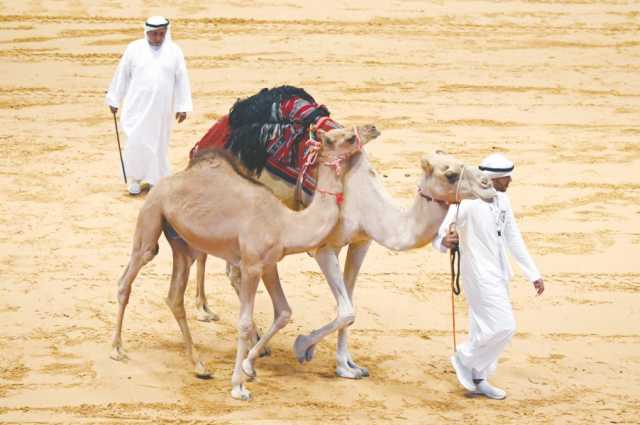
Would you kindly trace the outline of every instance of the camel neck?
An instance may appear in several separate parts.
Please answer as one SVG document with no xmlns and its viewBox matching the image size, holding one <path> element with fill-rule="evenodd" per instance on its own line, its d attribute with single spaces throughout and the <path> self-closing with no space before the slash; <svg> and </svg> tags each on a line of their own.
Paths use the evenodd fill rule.
<svg viewBox="0 0 640 425">
<path fill-rule="evenodd" d="M 389 249 L 400 251 L 424 246 L 433 239 L 446 215 L 448 208 L 436 202 L 430 202 L 417 194 L 410 209 L 404 209 L 397 206 L 396 202 L 386 191 L 364 154 L 361 159 L 353 167 L 350 175 L 346 183 L 349 197 L 343 214 L 351 216 L 356 215 L 367 236 Z M 355 204 L 355 208 L 350 207 Z"/>
<path fill-rule="evenodd" d="M 319 159 L 318 173 L 316 191 L 310 205 L 302 211 L 290 211 L 287 220 L 287 232 L 284 242 L 285 254 L 308 251 L 319 246 L 332 230 L 338 221 L 340 211 L 336 195 L 342 193 L 343 189 L 342 178 L 338 176 L 333 168 L 325 164 L 325 160 Z"/>
</svg>

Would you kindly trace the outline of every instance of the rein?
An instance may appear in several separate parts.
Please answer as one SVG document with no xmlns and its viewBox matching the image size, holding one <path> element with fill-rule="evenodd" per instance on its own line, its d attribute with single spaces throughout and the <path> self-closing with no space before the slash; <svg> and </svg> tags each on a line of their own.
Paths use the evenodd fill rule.
<svg viewBox="0 0 640 425">
<path fill-rule="evenodd" d="M 335 196 L 337 204 L 340 206 L 343 203 L 344 199 L 344 193 L 342 192 L 332 192 L 320 189 L 316 189 L 317 192 L 328 195 Z"/>
<path fill-rule="evenodd" d="M 418 187 L 417 190 L 419 195 L 429 202 L 435 202 L 443 206 L 450 206 L 449 202 L 441 200 L 436 199 L 430 196 L 425 193 L 424 192 L 421 187 Z"/>
<path fill-rule="evenodd" d="M 459 282 L 460 276 L 460 253 L 458 245 L 450 248 L 450 261 L 451 283 L 450 281 L 451 293 L 452 325 L 453 331 L 453 340 L 454 352 L 457 352 L 456 333 L 455 310 L 455 296 L 460 295 L 461 291 Z M 456 205 L 456 212 L 454 220 L 449 226 L 448 233 L 456 233 L 456 225 L 458 218 L 460 202 L 461 202 L 460 191 L 465 169 L 463 165 L 456 187 L 454 202 L 452 203 Z M 418 192 L 420 196 L 427 200 L 427 202 L 436 202 L 443 206 L 448 206 L 451 204 L 446 201 L 436 199 L 423 192 L 422 187 L 418 187 Z"/>
<path fill-rule="evenodd" d="M 459 282 L 460 276 L 460 260 L 461 256 L 458 244 L 450 249 L 450 262 L 451 280 L 450 284 L 451 288 L 452 327 L 454 352 L 457 352 L 456 335 L 455 306 L 455 296 L 460 295 L 461 291 Z M 460 189 L 465 169 L 463 165 L 463 167 L 458 182 L 455 196 L 456 212 L 454 220 L 449 226 L 449 233 L 457 233 L 456 225 L 458 218 L 461 199 L 460 198 Z"/>
</svg>

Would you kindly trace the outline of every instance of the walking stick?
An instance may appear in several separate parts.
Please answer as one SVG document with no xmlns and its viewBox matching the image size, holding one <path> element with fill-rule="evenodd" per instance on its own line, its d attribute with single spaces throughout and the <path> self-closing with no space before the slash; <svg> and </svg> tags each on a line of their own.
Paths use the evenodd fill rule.
<svg viewBox="0 0 640 425">
<path fill-rule="evenodd" d="M 123 176 L 125 184 L 127 184 L 127 178 L 126 174 L 123 160 L 122 155 L 120 141 L 118 127 L 116 115 L 116 112 L 112 111 L 113 115 L 117 140 L 119 156 L 121 164 Z"/>
</svg>

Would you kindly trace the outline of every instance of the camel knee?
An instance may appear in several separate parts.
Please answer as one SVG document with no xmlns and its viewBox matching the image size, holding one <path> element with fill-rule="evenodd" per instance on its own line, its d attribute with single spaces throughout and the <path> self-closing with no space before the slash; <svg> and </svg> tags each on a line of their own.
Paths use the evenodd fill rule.
<svg viewBox="0 0 640 425">
<path fill-rule="evenodd" d="M 154 248 L 152 249 L 148 249 L 144 250 L 141 256 L 142 265 L 144 265 L 150 262 L 156 256 L 159 251 L 159 245 L 156 244 Z"/>
<path fill-rule="evenodd" d="M 122 305 L 126 306 L 128 304 L 129 296 L 130 298 L 131 289 L 130 285 L 119 286 L 117 297 L 119 304 Z"/>
<path fill-rule="evenodd" d="M 153 248 L 134 249 L 131 255 L 130 261 L 126 273 L 132 270 L 138 271 L 144 266 L 152 260 L 157 254 L 159 250 L 159 245 L 156 244 Z"/>
<path fill-rule="evenodd" d="M 248 341 L 255 332 L 255 326 L 251 320 L 243 320 L 241 319 L 238 323 L 237 330 L 238 328 L 239 338 Z"/>
<path fill-rule="evenodd" d="M 168 306 L 176 319 L 181 319 L 186 318 L 186 312 L 184 307 L 184 303 L 182 299 L 174 299 L 167 297 L 165 301 Z"/>
<path fill-rule="evenodd" d="M 338 328 L 346 327 L 347 326 L 351 326 L 355 321 L 355 313 L 353 312 L 349 312 L 351 313 L 342 314 L 338 316 L 337 321 Z"/>
<path fill-rule="evenodd" d="M 279 312 L 279 313 L 275 321 L 275 326 L 279 329 L 287 325 L 290 320 L 292 315 L 292 311 L 290 309 L 286 309 L 284 310 Z"/>
</svg>

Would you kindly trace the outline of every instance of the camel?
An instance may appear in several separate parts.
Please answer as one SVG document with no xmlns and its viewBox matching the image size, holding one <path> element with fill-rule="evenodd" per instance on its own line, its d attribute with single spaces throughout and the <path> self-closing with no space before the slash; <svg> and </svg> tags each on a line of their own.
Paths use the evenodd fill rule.
<svg viewBox="0 0 640 425">
<path fill-rule="evenodd" d="M 339 377 L 355 379 L 369 376 L 368 369 L 360 366 L 354 361 L 348 349 L 347 327 L 355 321 L 353 293 L 357 276 L 372 240 L 392 250 L 403 251 L 424 246 L 434 238 L 451 204 L 464 199 L 480 198 L 487 201 L 496 196 L 489 179 L 477 169 L 466 166 L 451 156 L 441 152 L 423 157 L 421 163 L 422 175 L 418 184 L 419 190 L 410 209 L 406 210 L 397 207 L 391 196 L 387 194 L 380 178 L 371 165 L 365 152 L 360 152 L 351 159 L 351 166 L 345 177 L 345 202 L 340 214 L 340 220 L 321 246 L 315 252 L 314 256 L 330 286 L 337 303 L 337 316 L 334 320 L 309 334 L 298 336 L 294 344 L 294 352 L 300 363 L 313 359 L 315 345 L 332 332 L 339 330 L 336 357 L 336 373 Z M 211 320 L 218 316 L 209 309 L 204 289 L 206 255 L 198 257 L 197 290 L 197 319 L 202 320 Z M 258 179 L 270 187 L 275 187 L 274 193 L 288 204 L 293 204 L 295 188 L 287 185 L 276 176 L 264 171 Z M 227 264 L 227 272 L 237 293 L 242 273 L 235 266 Z M 348 245 L 348 251 L 343 275 L 341 271 L 338 255 L 342 248 Z"/>
<path fill-rule="evenodd" d="M 252 396 L 245 386 L 245 381 L 255 375 L 253 364 L 260 350 L 278 330 L 288 322 L 291 311 L 280 285 L 276 264 L 286 255 L 308 251 L 320 245 L 338 221 L 343 189 L 341 170 L 350 168 L 348 158 L 361 149 L 363 144 L 377 137 L 379 133 L 373 125 L 355 128 L 316 132 L 319 142 L 312 143 L 317 169 L 318 181 L 316 195 L 307 209 L 298 212 L 290 210 L 278 200 L 268 188 L 255 180 L 242 174 L 235 158 L 225 151 L 210 150 L 201 152 L 192 159 L 185 170 L 164 178 L 149 192 L 138 216 L 130 260 L 118 284 L 118 312 L 111 357 L 117 361 L 126 358 L 121 337 L 123 320 L 133 281 L 142 267 L 154 258 L 158 251 L 158 240 L 163 229 L 169 241 L 173 254 L 173 268 L 169 291 L 166 301 L 181 329 L 187 355 L 194 367 L 196 375 L 202 377 L 210 376 L 194 349 L 190 331 L 185 317 L 184 296 L 190 268 L 197 256 L 203 253 L 219 257 L 239 268 L 242 274 L 239 295 L 241 304 L 238 325 L 237 355 L 231 381 L 233 399 L 249 400 Z M 256 290 L 261 276 L 272 299 L 275 320 L 256 345 L 250 348 L 250 341 L 255 340 L 253 320 L 253 313 Z"/>
</svg>

